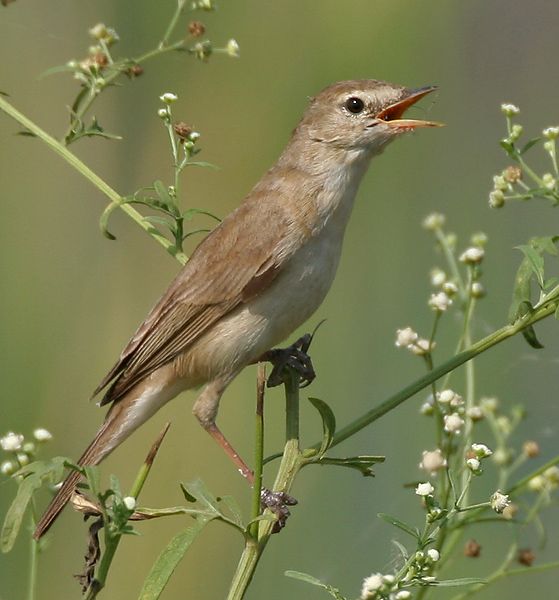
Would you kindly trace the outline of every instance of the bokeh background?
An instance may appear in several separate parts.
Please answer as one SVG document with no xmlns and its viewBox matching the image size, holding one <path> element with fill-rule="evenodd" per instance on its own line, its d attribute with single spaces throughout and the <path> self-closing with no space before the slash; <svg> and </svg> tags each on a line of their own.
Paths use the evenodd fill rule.
<svg viewBox="0 0 559 600">
<path fill-rule="evenodd" d="M 559 4 L 543 0 L 517 1 L 291 0 L 276 2 L 222 0 L 218 12 L 199 15 L 216 45 L 236 37 L 243 53 L 239 60 L 216 55 L 205 65 L 181 53 L 147 62 L 144 76 L 104 93 L 94 111 L 106 128 L 123 136 L 124 141 L 84 140 L 72 148 L 122 194 L 171 176 L 167 140 L 156 113 L 161 92 L 174 91 L 180 98 L 174 113 L 201 131 L 202 158 L 219 165 L 220 170 L 189 169 L 183 181 L 187 204 L 224 215 L 235 207 L 282 150 L 310 95 L 340 79 L 375 77 L 413 86 L 437 83 L 441 90 L 413 113 L 446 122 L 446 129 L 422 132 L 399 141 L 375 161 L 360 190 L 335 286 L 307 329 L 327 317 L 312 351 L 319 377 L 305 393 L 328 401 L 342 426 L 423 373 L 422 361 L 394 348 L 395 329 L 409 324 L 425 333 L 430 326 L 428 270 L 442 262 L 420 222 L 431 210 L 443 211 L 462 248 L 475 230 L 489 234 L 484 278 L 489 294 L 481 304 L 475 332 L 479 338 L 504 323 L 519 255 L 513 248 L 533 235 L 557 235 L 557 210 L 540 202 L 491 211 L 486 204 L 492 175 L 508 164 L 497 143 L 505 128 L 499 104 L 512 101 L 522 108 L 522 122 L 531 134 L 559 122 L 559 79 L 557 75 Z M 100 235 L 97 221 L 107 199 L 39 142 L 15 135 L 19 126 L 0 114 L 0 277 L 1 433 L 47 427 L 55 436 L 48 452 L 77 457 L 102 420 L 103 412 L 86 399 L 177 270 L 177 263 L 123 215 L 115 214 L 111 223 L 118 240 L 112 243 Z M 350 597 L 359 595 L 361 579 L 374 571 L 390 572 L 397 554 L 391 540 L 410 541 L 375 516 L 383 510 L 420 524 L 421 513 L 416 497 L 401 484 L 417 479 L 420 450 L 434 446 L 432 421 L 418 415 L 421 394 L 337 449 L 337 454 L 376 453 L 388 456 L 373 480 L 345 470 L 311 468 L 302 473 L 293 492 L 300 501 L 285 532 L 275 537 L 263 557 L 247 599 L 325 598 L 324 592 L 282 576 L 285 569 L 304 570 L 338 587 Z M 0 10 L 0 87 L 17 107 L 55 135 L 62 135 L 77 85 L 67 74 L 38 78 L 47 68 L 83 57 L 89 44 L 87 29 L 99 21 L 115 27 L 122 38 L 116 51 L 133 56 L 156 45 L 174 7 L 174 0 L 100 0 L 93 2 L 20 0 Z M 201 476 L 215 494 L 233 494 L 248 511 L 249 491 L 231 465 L 191 416 L 192 392 L 173 401 L 104 464 L 103 474 L 115 473 L 128 486 L 154 437 L 168 418 L 174 422 L 141 500 L 147 506 L 168 506 L 182 502 L 178 483 Z M 529 414 L 515 440 L 537 439 L 546 459 L 558 453 L 557 326 L 551 319 L 536 328 L 546 348 L 536 353 L 518 338 L 492 350 L 478 360 L 478 395 L 497 395 L 506 406 L 524 402 Z M 241 550 L 241 540 L 227 528 L 213 523 L 186 556 L 163 597 L 168 598 L 223 598 Z M 54 530 L 40 566 L 40 599 L 77 598 L 79 591 L 71 575 L 80 571 L 86 531 L 77 515 L 67 510 Z M 122 541 L 104 598 L 136 599 L 144 575 L 164 545 L 186 522 L 178 518 L 138 525 L 143 536 Z M 226 392 L 219 422 L 243 455 L 251 457 L 255 369 L 247 369 Z M 484 576 L 501 561 L 515 531 L 495 525 L 472 533 L 485 547 L 479 560 L 457 559 L 451 576 Z M 558 576 L 549 572 L 503 582 L 478 595 L 482 598 L 554 597 Z M 0 557 L 0 597 L 4 600 L 24 598 L 28 545 L 20 539 L 13 553 Z M 271 453 L 281 447 L 283 420 L 281 390 L 266 395 L 267 448 Z M 537 549 L 538 563 L 558 558 L 558 521 L 556 504 L 546 511 L 547 547 Z M 303 432 L 308 443 L 316 441 L 321 426 L 313 409 L 303 406 Z M 458 322 L 446 317 L 437 361 L 450 354 Z M 0 484 L 0 510 L 3 515 L 14 491 L 11 482 Z M 491 470 L 476 484 L 480 500 L 494 487 Z M 517 539 L 522 546 L 537 546 L 536 533 L 525 532 Z"/>
</svg>

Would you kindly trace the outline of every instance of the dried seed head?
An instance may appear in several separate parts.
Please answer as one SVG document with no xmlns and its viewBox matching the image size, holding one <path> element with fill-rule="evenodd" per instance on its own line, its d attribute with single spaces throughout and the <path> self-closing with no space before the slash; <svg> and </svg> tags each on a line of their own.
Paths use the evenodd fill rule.
<svg viewBox="0 0 559 600">
<path fill-rule="evenodd" d="M 522 179 L 522 171 L 520 167 L 515 165 L 508 166 L 503 172 L 503 176 L 506 181 L 510 183 L 515 183 Z"/>
<path fill-rule="evenodd" d="M 206 29 L 204 24 L 200 21 L 191 21 L 188 25 L 188 32 L 191 36 L 196 38 L 200 37 L 205 34 Z"/>
<path fill-rule="evenodd" d="M 464 549 L 464 555 L 467 557 L 476 558 L 480 556 L 481 550 L 481 546 L 475 539 L 471 539 L 466 542 Z"/>
</svg>

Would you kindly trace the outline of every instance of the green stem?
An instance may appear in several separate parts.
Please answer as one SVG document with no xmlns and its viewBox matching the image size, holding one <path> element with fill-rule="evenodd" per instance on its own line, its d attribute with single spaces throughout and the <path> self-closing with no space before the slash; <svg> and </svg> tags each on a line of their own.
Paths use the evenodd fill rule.
<svg viewBox="0 0 559 600">
<path fill-rule="evenodd" d="M 32 536 L 30 546 L 30 563 L 28 583 L 28 592 L 27 596 L 28 600 L 35 600 L 36 596 L 37 583 L 38 563 L 40 550 L 39 543 Z M 36 527 L 35 504 L 33 497 L 31 500 L 31 531 L 34 531 Z"/>
<path fill-rule="evenodd" d="M 258 367 L 257 382 L 257 393 L 255 435 L 255 446 L 254 477 L 252 501 L 252 520 L 257 519 L 261 511 L 261 494 L 263 479 L 263 463 L 264 441 L 264 401 L 265 379 L 265 365 L 261 363 Z M 251 525 L 250 531 L 252 538 L 257 539 L 259 526 L 258 521 L 254 521 Z"/>
<path fill-rule="evenodd" d="M 274 483 L 273 490 L 289 493 L 296 477 L 304 462 L 299 446 L 298 432 L 299 428 L 299 376 L 290 370 L 285 380 L 286 404 L 286 442 L 279 469 Z M 227 600 L 241 600 L 246 592 L 262 554 L 273 532 L 275 521 L 261 520 L 258 527 L 258 537 L 256 541 L 252 536 L 248 537 L 231 584 Z"/>
<path fill-rule="evenodd" d="M 554 313 L 559 303 L 559 299 L 553 298 L 538 307 L 531 313 L 521 318 L 514 323 L 505 326 L 492 333 L 451 358 L 372 409 L 364 414 L 336 433 L 333 440 L 332 447 L 337 445 L 369 425 L 397 407 L 405 401 L 446 374 L 500 343 L 514 336 L 528 327 L 548 317 Z M 320 442 L 312 447 L 316 449 L 320 448 Z"/>
<path fill-rule="evenodd" d="M 0 96 L 0 109 L 11 117 L 49 146 L 53 151 L 63 158 L 66 162 L 87 179 L 125 213 L 131 218 L 148 234 L 164 247 L 166 251 L 177 259 L 182 264 L 186 264 L 187 256 L 181 252 L 151 224 L 144 220 L 143 216 L 131 206 L 125 203 L 120 195 L 61 143 L 48 134 L 36 124 L 14 108 L 4 97 Z"/>
<path fill-rule="evenodd" d="M 177 0 L 177 7 L 165 32 L 163 37 L 160 42 L 158 48 L 160 50 L 164 49 L 167 46 L 169 38 L 170 38 L 175 28 L 186 3 L 186 0 Z"/>
</svg>

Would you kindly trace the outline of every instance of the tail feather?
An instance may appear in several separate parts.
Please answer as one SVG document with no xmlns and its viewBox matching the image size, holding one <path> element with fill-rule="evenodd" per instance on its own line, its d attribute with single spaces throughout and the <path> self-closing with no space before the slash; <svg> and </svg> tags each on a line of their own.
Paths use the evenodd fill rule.
<svg viewBox="0 0 559 600">
<path fill-rule="evenodd" d="M 75 488 L 82 475 L 77 471 L 72 471 L 66 478 L 47 508 L 36 527 L 33 537 L 38 540 L 47 532 L 71 498 Z M 92 466 L 98 464 L 112 449 L 112 447 L 108 447 L 103 438 L 103 435 L 107 428 L 107 422 L 106 420 L 95 437 L 77 462 L 78 466 Z"/>
</svg>

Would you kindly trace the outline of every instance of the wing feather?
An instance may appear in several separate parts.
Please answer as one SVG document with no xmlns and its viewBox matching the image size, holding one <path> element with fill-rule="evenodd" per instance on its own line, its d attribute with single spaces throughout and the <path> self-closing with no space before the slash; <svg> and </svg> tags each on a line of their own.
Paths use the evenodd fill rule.
<svg viewBox="0 0 559 600">
<path fill-rule="evenodd" d="M 213 324 L 236 307 L 261 293 L 274 281 L 287 258 L 282 242 L 290 224 L 278 201 L 272 205 L 258 194 L 253 194 L 203 240 L 124 349 L 118 361 L 95 390 L 94 396 L 112 382 L 101 403 L 105 404 L 119 399 L 137 383 L 155 370 L 181 353 Z M 254 210 L 258 202 L 266 202 L 266 210 L 261 206 Z"/>
</svg>

